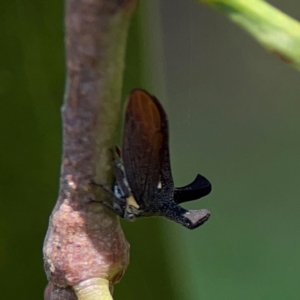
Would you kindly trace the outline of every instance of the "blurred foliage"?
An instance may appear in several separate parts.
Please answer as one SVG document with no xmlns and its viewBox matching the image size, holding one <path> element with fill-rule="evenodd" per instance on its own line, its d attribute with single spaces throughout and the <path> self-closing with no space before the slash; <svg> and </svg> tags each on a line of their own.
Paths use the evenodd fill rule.
<svg viewBox="0 0 300 300">
<path fill-rule="evenodd" d="M 54 205 L 58 189 L 58 177 L 60 165 L 61 145 L 60 115 L 59 111 L 63 95 L 64 79 L 63 28 L 62 22 L 63 8 L 61 3 L 33 1 L 17 3 L 4 1 L 0 3 L 1 25 L 0 31 L 1 41 L 0 57 L 1 61 L 0 78 L 1 108 L 0 112 L 1 132 L 1 160 L 0 197 L 1 201 L 0 216 L 0 245 L 1 299 L 41 299 L 46 282 L 42 262 L 42 245 L 51 209 Z"/>
<path fill-rule="evenodd" d="M 173 175 L 177 185 L 184 184 L 198 172 L 210 178 L 213 188 L 211 195 L 188 205 L 189 208 L 208 208 L 212 213 L 210 220 L 201 229 L 190 232 L 166 222 L 166 237 L 169 241 L 170 258 L 168 264 L 174 287 L 180 287 L 176 299 L 235 300 L 261 299 L 266 300 L 299 299 L 300 287 L 297 282 L 300 271 L 299 255 L 300 243 L 297 230 L 300 226 L 298 214 L 300 210 L 299 193 L 300 163 L 299 72 L 283 63 L 267 52 L 244 31 L 208 7 L 187 1 L 174 0 L 161 2 L 163 45 L 165 61 L 165 82 L 171 133 L 171 152 Z M 296 19 L 300 19 L 300 2 L 272 0 L 271 3 Z"/>
<path fill-rule="evenodd" d="M 208 177 L 214 186 L 212 195 L 194 204 L 188 204 L 190 208 L 209 208 L 212 212 L 211 220 L 198 230 L 191 231 L 166 221 L 153 218 L 138 221 L 134 223 L 121 222 L 131 246 L 131 263 L 124 278 L 115 288 L 115 299 L 176 299 L 235 300 L 260 299 L 267 300 L 298 299 L 300 292 L 298 281 L 300 269 L 299 260 L 300 244 L 297 231 L 300 225 L 299 215 L 300 140 L 299 96 L 300 90 L 298 73 L 267 54 L 245 34 L 216 13 L 195 3 L 178 0 L 166 0 L 160 3 L 162 26 L 160 33 L 152 32 L 153 46 L 162 47 L 163 60 L 159 60 L 162 75 L 153 74 L 153 81 L 164 80 L 167 98 L 162 100 L 167 110 L 170 122 L 172 168 L 176 185 L 184 185 L 199 172 Z M 1 131 L 0 216 L 0 241 L 1 299 L 41 299 L 46 282 L 42 264 L 42 245 L 48 222 L 49 215 L 57 197 L 61 150 L 61 130 L 60 109 L 64 90 L 63 3 L 31 1 L 25 3 L 1 2 L 0 88 L 2 108 L 0 112 Z M 123 94 L 124 98 L 132 88 L 143 87 L 144 60 L 140 33 L 141 23 L 149 12 L 143 11 L 135 15 L 129 36 Z M 286 11 L 300 19 L 299 5 L 291 0 L 284 3 Z"/>
</svg>

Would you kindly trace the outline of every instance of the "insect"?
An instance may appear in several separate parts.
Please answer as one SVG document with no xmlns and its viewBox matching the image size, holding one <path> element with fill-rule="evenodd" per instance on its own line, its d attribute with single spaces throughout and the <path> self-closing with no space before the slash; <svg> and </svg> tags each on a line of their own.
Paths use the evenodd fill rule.
<svg viewBox="0 0 300 300">
<path fill-rule="evenodd" d="M 183 187 L 175 188 L 173 181 L 170 164 L 168 123 L 166 114 L 163 108 L 157 99 L 145 91 L 140 89 L 135 89 L 130 95 L 128 99 L 125 111 L 123 135 L 122 147 L 122 151 L 116 147 L 113 152 L 113 166 L 116 183 L 113 191 L 106 187 L 101 185 L 111 196 L 112 200 L 112 204 L 102 202 L 106 207 L 118 215 L 128 220 L 134 220 L 140 217 L 162 216 L 168 219 L 176 222 L 190 229 L 197 228 L 210 218 L 210 211 L 204 209 L 198 210 L 186 210 L 178 204 L 197 199 L 207 195 L 211 192 L 211 183 L 203 176 L 198 174 L 193 182 Z"/>
</svg>

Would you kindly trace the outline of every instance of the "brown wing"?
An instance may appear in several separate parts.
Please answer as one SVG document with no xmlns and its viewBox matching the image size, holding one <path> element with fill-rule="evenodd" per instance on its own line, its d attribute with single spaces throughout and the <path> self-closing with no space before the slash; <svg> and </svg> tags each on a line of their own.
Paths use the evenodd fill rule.
<svg viewBox="0 0 300 300">
<path fill-rule="evenodd" d="M 153 199 L 154 195 L 162 176 L 162 168 L 164 160 L 164 151 L 165 143 L 168 143 L 168 126 L 166 116 L 164 110 L 156 99 L 143 90 L 134 90 L 129 97 L 126 105 L 122 149 L 122 157 L 126 175 L 129 185 L 137 202 L 141 208 L 146 208 Z"/>
</svg>

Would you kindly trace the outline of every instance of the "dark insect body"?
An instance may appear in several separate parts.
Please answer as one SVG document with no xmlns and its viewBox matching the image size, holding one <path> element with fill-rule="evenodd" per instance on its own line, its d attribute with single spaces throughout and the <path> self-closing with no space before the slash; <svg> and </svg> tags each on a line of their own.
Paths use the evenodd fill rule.
<svg viewBox="0 0 300 300">
<path fill-rule="evenodd" d="M 188 228 L 193 229 L 198 227 L 210 218 L 210 212 L 204 209 L 200 210 L 186 210 L 178 204 L 197 199 L 207 195 L 211 190 L 211 184 L 206 178 L 198 174 L 194 181 L 188 185 L 183 187 L 175 188 L 171 172 L 168 141 L 169 139 L 167 118 L 163 108 L 157 99 L 143 90 L 138 89 L 133 91 L 128 99 L 125 111 L 122 148 L 122 152 L 116 147 L 114 154 L 113 164 L 116 181 L 114 192 L 107 188 L 101 185 L 104 189 L 110 193 L 112 200 L 112 204 L 104 203 L 106 207 L 118 215 L 128 220 L 133 220 L 140 217 L 163 216 Z"/>
</svg>

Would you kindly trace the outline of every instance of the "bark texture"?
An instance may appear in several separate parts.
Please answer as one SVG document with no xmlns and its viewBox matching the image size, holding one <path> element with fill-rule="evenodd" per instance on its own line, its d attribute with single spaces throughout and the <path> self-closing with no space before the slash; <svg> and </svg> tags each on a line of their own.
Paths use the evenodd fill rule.
<svg viewBox="0 0 300 300">
<path fill-rule="evenodd" d="M 120 280 L 129 262 L 129 246 L 125 238 L 117 217 L 111 214 L 99 203 L 92 201 L 105 195 L 90 185 L 90 181 L 105 183 L 109 182 L 111 178 L 111 161 L 108 148 L 113 145 L 113 140 L 119 116 L 122 80 L 123 75 L 126 40 L 131 16 L 138 0 L 67 0 L 65 24 L 66 28 L 66 44 L 67 76 L 64 103 L 62 108 L 63 128 L 63 151 L 59 197 L 51 215 L 48 230 L 43 247 L 46 274 L 50 283 L 47 287 L 45 293 L 45 299 L 64 299 L 68 295 L 67 299 L 80 299 L 80 287 L 96 285 L 104 280 L 111 287 Z"/>
</svg>

